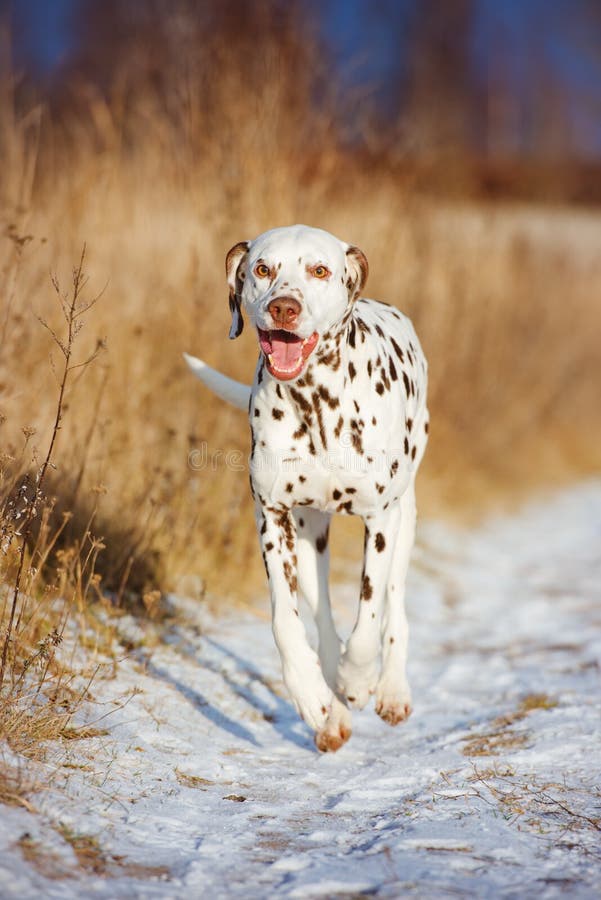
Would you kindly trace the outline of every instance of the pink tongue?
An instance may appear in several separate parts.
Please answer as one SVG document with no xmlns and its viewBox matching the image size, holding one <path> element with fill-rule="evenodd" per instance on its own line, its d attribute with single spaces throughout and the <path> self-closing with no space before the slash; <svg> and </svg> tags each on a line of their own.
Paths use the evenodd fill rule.
<svg viewBox="0 0 601 900">
<path fill-rule="evenodd" d="M 288 369 L 296 365 L 300 362 L 302 353 L 302 340 L 293 336 L 287 341 L 271 335 L 271 353 L 274 365 L 278 368 L 284 368 Z"/>
</svg>

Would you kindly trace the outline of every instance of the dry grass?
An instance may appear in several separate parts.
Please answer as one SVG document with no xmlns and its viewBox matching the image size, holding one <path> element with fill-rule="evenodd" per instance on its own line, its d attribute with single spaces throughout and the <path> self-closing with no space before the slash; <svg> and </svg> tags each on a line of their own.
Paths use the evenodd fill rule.
<svg viewBox="0 0 601 900">
<path fill-rule="evenodd" d="M 40 315 L 37 322 L 49 336 L 59 361 L 52 364 L 54 407 L 53 421 L 43 456 L 29 446 L 36 429 L 28 425 L 21 428 L 24 440 L 19 457 L 7 452 L 0 467 L 0 740 L 14 753 L 30 759 L 42 759 L 45 745 L 58 739 L 89 736 L 85 729 L 74 729 L 70 721 L 88 693 L 93 676 L 93 654 L 89 654 L 83 665 L 74 665 L 73 656 L 85 642 L 76 640 L 79 634 L 88 636 L 90 602 L 98 596 L 99 577 L 95 574 L 95 561 L 103 545 L 91 535 L 92 512 L 81 535 L 66 542 L 64 538 L 70 515 L 55 516 L 55 500 L 47 494 L 48 475 L 55 467 L 55 451 L 68 407 L 67 397 L 72 380 L 81 378 L 98 354 L 100 344 L 87 354 L 78 355 L 77 337 L 98 297 L 85 298 L 84 251 L 73 271 L 71 289 L 64 293 L 56 277 L 52 282 L 60 314 L 59 325 L 52 324 Z M 10 765 L 0 768 L 2 782 L 14 782 L 16 788 L 2 795 L 20 797 L 25 806 L 28 789 L 25 782 L 14 779 Z M 58 651 L 66 632 L 71 639 L 71 653 Z M 76 673 L 81 676 L 90 662 L 92 672 L 75 688 Z"/>
<path fill-rule="evenodd" d="M 107 95 L 80 82 L 76 106 L 62 108 L 60 119 L 32 106 L 17 114 L 8 74 L 2 84 L 0 143 L 5 152 L 1 177 L 0 268 L 6 288 L 0 302 L 3 448 L 19 459 L 22 427 L 36 427 L 29 449 L 47 440 L 53 409 L 52 375 L 48 366 L 49 343 L 34 314 L 54 323 L 48 272 L 64 277 L 85 240 L 88 247 L 87 268 L 93 284 L 107 289 L 82 339 L 90 352 L 104 338 L 109 351 L 84 380 L 74 380 L 68 395 L 69 416 L 60 432 L 52 490 L 56 495 L 55 515 L 69 513 L 62 540 L 71 541 L 91 517 L 102 547 L 95 566 L 120 606 L 132 591 L 174 589 L 246 597 L 263 583 L 245 474 L 226 467 L 222 454 L 249 449 L 245 416 L 224 407 L 188 376 L 180 354 L 187 349 L 242 380 L 251 379 L 257 349 L 251 333 L 230 345 L 222 260 L 231 244 L 275 225 L 301 221 L 323 227 L 363 247 L 372 265 L 368 294 L 395 303 L 413 317 L 430 361 L 432 434 L 420 486 L 422 513 L 476 515 L 493 503 L 506 503 L 531 490 L 592 472 L 601 460 L 601 418 L 598 405 L 601 272 L 597 214 L 564 210 L 467 206 L 443 207 L 417 196 L 382 164 L 368 169 L 338 146 L 325 99 L 318 114 L 310 108 L 316 65 L 270 45 L 268 54 L 254 54 L 251 72 L 216 38 L 204 68 L 196 69 L 183 49 L 181 63 L 167 68 L 160 86 L 124 67 Z M 199 472 L 188 465 L 188 452 L 207 447 L 208 465 Z"/>
<path fill-rule="evenodd" d="M 468 757 L 489 756 L 495 756 L 527 746 L 531 738 L 527 731 L 517 731 L 513 729 L 515 724 L 524 720 L 533 711 L 542 709 L 547 710 L 555 708 L 558 704 L 557 700 L 545 694 L 532 694 L 526 696 L 518 705 L 516 709 L 506 714 L 496 717 L 490 724 L 490 728 L 484 733 L 464 739 L 463 754 Z"/>
<path fill-rule="evenodd" d="M 509 767 L 481 770 L 474 766 L 465 797 L 476 797 L 499 809 L 504 818 L 518 825 L 519 829 L 531 830 L 541 834 L 551 834 L 559 839 L 558 844 L 569 845 L 566 838 L 569 833 L 582 832 L 599 833 L 601 829 L 601 817 L 586 813 L 599 797 L 599 790 L 591 785 L 574 785 L 567 782 L 546 781 L 537 776 L 516 773 Z M 586 844 L 579 845 L 584 853 L 599 858 L 598 843 L 594 842 L 588 848 Z"/>
<path fill-rule="evenodd" d="M 89 873 L 105 877 L 127 877 L 139 879 L 166 879 L 169 875 L 169 869 L 164 866 L 148 866 L 129 861 L 122 856 L 108 853 L 103 849 L 98 839 L 94 836 L 74 832 L 66 826 L 62 826 L 57 829 L 60 838 L 72 848 L 75 866 L 53 848 L 44 845 L 43 841 L 35 839 L 28 833 L 23 834 L 16 843 L 25 862 L 45 878 L 55 880 L 78 877 L 83 873 Z"/>
</svg>

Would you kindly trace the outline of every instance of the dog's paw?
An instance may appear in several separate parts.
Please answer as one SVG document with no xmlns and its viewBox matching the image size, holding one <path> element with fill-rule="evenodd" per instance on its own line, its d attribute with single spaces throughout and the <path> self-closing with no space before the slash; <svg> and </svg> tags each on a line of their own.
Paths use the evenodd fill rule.
<svg viewBox="0 0 601 900">
<path fill-rule="evenodd" d="M 393 687 L 386 683 L 381 683 L 377 685 L 376 695 L 375 708 L 378 715 L 392 727 L 404 721 L 410 716 L 412 711 L 411 700 L 411 694 L 408 685 L 401 687 Z"/>
<path fill-rule="evenodd" d="M 338 668 L 337 681 L 337 693 L 352 707 L 360 709 L 364 708 L 375 691 L 379 670 L 378 662 L 376 661 L 360 664 L 355 663 L 345 654 L 342 658 Z"/>
<path fill-rule="evenodd" d="M 331 708 L 323 728 L 318 731 L 315 736 L 315 742 L 317 749 L 321 752 L 336 752 L 350 737 L 352 732 L 351 727 L 351 716 L 349 710 L 334 696 L 332 703 Z"/>
<path fill-rule="evenodd" d="M 301 717 L 313 731 L 317 732 L 322 730 L 330 712 L 334 696 L 324 679 L 316 657 L 313 664 L 305 669 L 289 666 L 283 667 L 283 675 L 284 681 L 294 706 Z"/>
</svg>

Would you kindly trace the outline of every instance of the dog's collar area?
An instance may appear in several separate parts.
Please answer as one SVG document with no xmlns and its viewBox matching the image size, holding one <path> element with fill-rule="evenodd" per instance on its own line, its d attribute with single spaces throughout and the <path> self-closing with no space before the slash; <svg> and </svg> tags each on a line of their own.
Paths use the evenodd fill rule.
<svg viewBox="0 0 601 900">
<path fill-rule="evenodd" d="M 261 350 L 265 357 L 268 371 L 271 375 L 280 380 L 290 380 L 299 376 L 303 370 L 309 357 L 317 345 L 319 338 L 319 334 L 315 332 L 307 338 L 303 338 L 291 331 L 282 329 L 266 330 L 258 328 L 258 337 Z"/>
</svg>

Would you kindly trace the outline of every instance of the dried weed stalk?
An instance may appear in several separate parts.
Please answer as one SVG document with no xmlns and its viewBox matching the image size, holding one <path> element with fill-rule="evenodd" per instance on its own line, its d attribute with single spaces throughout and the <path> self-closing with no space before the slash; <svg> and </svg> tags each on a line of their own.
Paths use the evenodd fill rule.
<svg viewBox="0 0 601 900">
<path fill-rule="evenodd" d="M 42 741 L 58 738 L 64 731 L 75 709 L 87 692 L 72 689 L 73 678 L 67 666 L 55 664 L 56 649 L 61 643 L 75 600 L 77 613 L 83 614 L 85 599 L 99 585 L 94 569 L 97 556 L 103 546 L 87 529 L 80 540 L 67 549 L 56 549 L 71 516 L 66 513 L 56 527 L 52 522 L 54 501 L 46 492 L 49 472 L 55 468 L 56 447 L 66 408 L 66 394 L 75 370 L 85 371 L 103 349 L 103 341 L 98 341 L 93 351 L 78 360 L 74 355 L 76 342 L 84 324 L 85 317 L 102 295 L 85 300 L 84 293 L 87 283 L 84 268 L 86 249 L 84 245 L 73 273 L 69 293 L 63 293 L 57 279 L 53 276 L 52 282 L 63 319 L 63 331 L 50 325 L 43 317 L 38 317 L 60 353 L 60 365 L 51 365 L 57 380 L 58 391 L 48 447 L 43 460 L 37 464 L 33 474 L 27 471 L 10 485 L 2 484 L 4 499 L 0 507 L 0 589 L 4 595 L 1 619 L 2 643 L 0 658 L 0 734 L 13 750 L 33 753 Z M 20 462 L 25 465 L 25 451 L 35 430 L 28 426 L 23 429 L 25 440 Z"/>
</svg>

